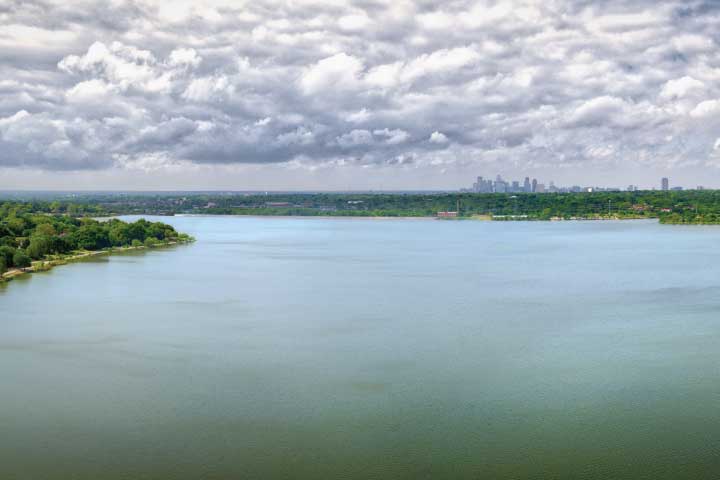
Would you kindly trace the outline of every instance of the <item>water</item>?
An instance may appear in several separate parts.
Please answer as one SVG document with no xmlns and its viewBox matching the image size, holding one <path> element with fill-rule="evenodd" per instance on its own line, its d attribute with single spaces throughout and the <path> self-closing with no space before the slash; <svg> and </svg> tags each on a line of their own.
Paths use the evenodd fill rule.
<svg viewBox="0 0 720 480">
<path fill-rule="evenodd" d="M 494 223 L 466 221 L 177 217 L 161 219 L 198 238 L 194 245 L 94 259 L 15 280 L 0 289 L 0 479 L 227 479 L 231 478 L 474 479 L 572 478 L 577 479 L 715 479 L 720 463 L 720 228 L 663 226 L 649 222 Z"/>
</svg>

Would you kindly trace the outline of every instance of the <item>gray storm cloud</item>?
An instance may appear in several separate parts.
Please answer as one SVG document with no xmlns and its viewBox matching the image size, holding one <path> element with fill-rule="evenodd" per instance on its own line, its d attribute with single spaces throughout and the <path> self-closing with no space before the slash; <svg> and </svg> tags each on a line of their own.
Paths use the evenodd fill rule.
<svg viewBox="0 0 720 480">
<path fill-rule="evenodd" d="M 506 157 L 518 165 L 641 165 L 717 164 L 720 138 L 720 52 L 716 40 L 720 19 L 716 2 L 499 0 L 480 2 L 217 2 L 32 2 L 0 2 L 0 166 L 63 170 L 162 167 L 166 164 L 266 164 L 407 165 L 471 163 Z"/>
</svg>

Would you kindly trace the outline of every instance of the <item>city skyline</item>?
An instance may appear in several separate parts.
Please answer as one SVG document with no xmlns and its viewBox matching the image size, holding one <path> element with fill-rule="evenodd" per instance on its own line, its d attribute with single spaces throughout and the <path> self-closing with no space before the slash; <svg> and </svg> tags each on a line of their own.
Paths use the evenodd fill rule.
<svg viewBox="0 0 720 480">
<path fill-rule="evenodd" d="M 525 176 L 523 180 L 507 180 L 501 174 L 497 174 L 494 180 L 479 175 L 470 188 L 461 188 L 460 192 L 485 193 L 566 193 L 628 191 L 644 191 L 648 190 L 675 191 L 688 189 L 693 190 L 703 190 L 708 188 L 702 185 L 698 185 L 691 187 L 686 187 L 679 185 L 671 185 L 669 177 L 663 177 L 659 179 L 659 184 L 654 187 L 645 188 L 635 184 L 630 184 L 623 188 L 621 187 L 595 184 L 585 185 L 574 185 L 570 186 L 556 185 L 552 179 L 547 183 L 534 177 Z"/>
</svg>

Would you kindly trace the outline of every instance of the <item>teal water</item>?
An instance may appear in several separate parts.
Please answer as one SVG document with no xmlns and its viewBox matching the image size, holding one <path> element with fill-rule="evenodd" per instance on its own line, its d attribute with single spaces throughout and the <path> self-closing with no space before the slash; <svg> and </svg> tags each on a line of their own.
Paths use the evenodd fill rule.
<svg viewBox="0 0 720 480">
<path fill-rule="evenodd" d="M 720 228 L 663 226 L 650 222 L 499 223 L 405 220 L 178 217 L 161 219 L 198 238 L 194 245 L 94 259 L 15 280 L 0 290 L 0 479 L 323 479 L 707 479 L 720 475 Z"/>
</svg>

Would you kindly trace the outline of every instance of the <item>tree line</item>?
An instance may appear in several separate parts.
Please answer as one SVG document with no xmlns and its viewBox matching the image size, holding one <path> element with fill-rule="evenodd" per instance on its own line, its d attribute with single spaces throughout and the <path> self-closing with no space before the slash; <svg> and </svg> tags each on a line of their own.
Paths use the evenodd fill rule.
<svg viewBox="0 0 720 480">
<path fill-rule="evenodd" d="M 98 194 L 76 195 L 72 201 L 35 201 L 27 203 L 33 210 L 55 214 L 86 215 L 119 214 L 153 214 L 168 215 L 187 213 L 252 215 L 284 215 L 307 216 L 326 215 L 349 216 L 434 216 L 440 211 L 455 211 L 459 208 L 459 217 L 486 215 L 500 219 L 510 219 L 520 217 L 531 220 L 547 220 L 555 218 L 656 218 L 665 223 L 720 223 L 720 191 L 712 190 L 696 191 L 647 191 L 625 192 L 484 194 L 439 192 L 435 193 L 282 193 L 260 194 L 226 193 Z"/>
<path fill-rule="evenodd" d="M 138 194 L 99 193 L 74 195 L 71 200 L 61 199 L 36 199 L 20 204 L 18 208 L 55 215 L 82 216 L 96 216 L 118 214 L 144 214 L 171 215 L 183 213 L 244 215 L 339 216 L 435 216 L 438 212 L 459 210 L 458 217 L 465 218 L 481 215 L 504 220 L 520 219 L 539 220 L 585 218 L 652 218 L 664 223 L 689 223 L 720 224 L 720 190 L 689 190 L 685 191 L 650 191 L 618 192 L 485 194 L 440 192 L 430 193 L 272 193 L 268 194 L 222 193 L 158 193 Z"/>
<path fill-rule="evenodd" d="M 156 246 L 164 243 L 189 241 L 190 237 L 183 233 L 179 233 L 171 226 L 161 222 L 152 222 L 142 219 L 130 223 L 115 219 L 100 221 L 87 217 L 79 217 L 68 214 L 49 213 L 50 204 L 45 204 L 45 209 L 25 203 L 0 202 L 0 274 L 12 268 L 27 268 L 36 260 L 43 260 L 56 256 L 65 256 L 81 251 L 95 251 L 113 247 L 142 246 Z M 81 206 L 86 212 L 95 210 L 86 206 Z"/>
</svg>

